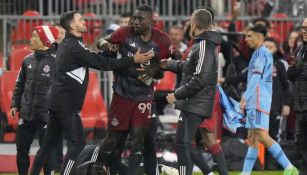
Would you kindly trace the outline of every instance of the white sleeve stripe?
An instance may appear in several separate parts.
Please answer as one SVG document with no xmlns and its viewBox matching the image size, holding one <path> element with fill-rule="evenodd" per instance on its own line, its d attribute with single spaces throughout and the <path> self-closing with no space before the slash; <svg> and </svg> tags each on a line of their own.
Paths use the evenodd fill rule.
<svg viewBox="0 0 307 175">
<path fill-rule="evenodd" d="M 91 162 L 96 162 L 98 155 L 100 147 L 98 145 L 95 149 L 91 159 Z"/>
<path fill-rule="evenodd" d="M 74 163 L 74 161 L 69 159 L 69 160 L 66 166 L 64 173 L 64 175 L 69 175 L 71 170 Z"/>
<path fill-rule="evenodd" d="M 203 60 L 204 54 L 204 47 L 203 49 L 205 42 L 206 41 L 201 41 L 200 44 L 199 58 L 197 67 L 196 68 L 196 72 L 193 74 L 199 74 L 200 73 Z"/>
<path fill-rule="evenodd" d="M 52 43 L 56 40 L 55 39 L 51 31 L 48 26 L 42 26 L 43 29 L 45 34 L 46 34 L 46 36 L 51 43 Z"/>
<path fill-rule="evenodd" d="M 196 67 L 196 71 L 195 71 L 194 75 L 197 74 L 199 74 L 201 71 L 203 62 L 205 55 L 205 51 L 206 41 L 204 40 L 200 42 L 200 46 L 199 55 L 198 63 Z"/>
</svg>

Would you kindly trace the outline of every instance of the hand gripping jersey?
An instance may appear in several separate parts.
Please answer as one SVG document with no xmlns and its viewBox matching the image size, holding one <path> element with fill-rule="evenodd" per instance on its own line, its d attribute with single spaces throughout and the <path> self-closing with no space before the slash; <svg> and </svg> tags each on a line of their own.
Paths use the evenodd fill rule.
<svg viewBox="0 0 307 175">
<path fill-rule="evenodd" d="M 144 83 L 137 79 L 137 74 L 135 77 L 130 73 L 136 70 L 134 69 L 144 66 L 157 66 L 159 70 L 159 63 L 160 59 L 165 59 L 175 55 L 174 52 L 175 47 L 174 47 L 166 34 L 158 29 L 152 28 L 152 37 L 150 41 L 146 42 L 142 40 L 140 35 L 135 34 L 134 30 L 129 27 L 125 27 L 119 29 L 113 33 L 107 40 L 114 44 L 119 44 L 120 48 L 117 57 L 119 59 L 126 56 L 133 56 L 139 48 L 142 54 L 148 51 L 153 50 L 155 56 L 149 62 L 141 64 L 135 64 L 134 67 L 129 68 L 131 71 L 127 74 L 127 70 L 117 71 L 115 73 L 115 80 L 113 84 L 113 88 L 116 93 L 126 98 L 131 99 L 135 101 L 140 101 L 149 100 L 153 99 L 153 84 L 146 86 Z"/>
</svg>

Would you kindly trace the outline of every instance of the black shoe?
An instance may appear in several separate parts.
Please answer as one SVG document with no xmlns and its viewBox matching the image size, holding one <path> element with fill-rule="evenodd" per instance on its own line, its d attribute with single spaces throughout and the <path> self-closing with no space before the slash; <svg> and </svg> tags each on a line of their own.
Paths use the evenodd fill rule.
<svg viewBox="0 0 307 175">
<path fill-rule="evenodd" d="M 92 161 L 87 161 L 83 163 L 76 168 L 79 169 L 86 169 L 94 165 L 96 163 Z"/>
<path fill-rule="evenodd" d="M 87 169 L 86 174 L 87 175 L 107 175 L 109 174 L 107 168 L 104 166 L 95 164 L 93 165 Z"/>
</svg>

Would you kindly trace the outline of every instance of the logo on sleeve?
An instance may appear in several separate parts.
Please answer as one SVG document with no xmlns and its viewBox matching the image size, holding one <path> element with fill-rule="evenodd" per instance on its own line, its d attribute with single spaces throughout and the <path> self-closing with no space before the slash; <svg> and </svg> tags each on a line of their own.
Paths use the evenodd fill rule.
<svg viewBox="0 0 307 175">
<path fill-rule="evenodd" d="M 91 53 L 92 51 L 92 50 L 86 47 L 84 43 L 80 41 L 78 41 L 80 46 L 86 50 L 90 51 Z"/>
<path fill-rule="evenodd" d="M 130 44 L 130 46 L 135 47 L 136 47 L 136 44 L 134 42 Z"/>
<path fill-rule="evenodd" d="M 117 52 L 117 59 L 121 59 L 123 57 L 121 53 L 119 52 Z"/>
<path fill-rule="evenodd" d="M 27 68 L 30 69 L 32 69 L 31 63 Z"/>
<path fill-rule="evenodd" d="M 22 119 L 21 117 L 18 121 L 18 125 L 23 125 L 24 123 L 23 117 Z"/>
</svg>

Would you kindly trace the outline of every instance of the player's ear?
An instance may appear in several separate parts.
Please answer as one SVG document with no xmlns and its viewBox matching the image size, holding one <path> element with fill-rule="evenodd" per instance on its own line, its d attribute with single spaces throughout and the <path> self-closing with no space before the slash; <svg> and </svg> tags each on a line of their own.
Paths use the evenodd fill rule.
<svg viewBox="0 0 307 175">
<path fill-rule="evenodd" d="M 73 22 L 72 22 L 70 26 L 71 29 L 75 29 L 75 26 Z"/>
</svg>

